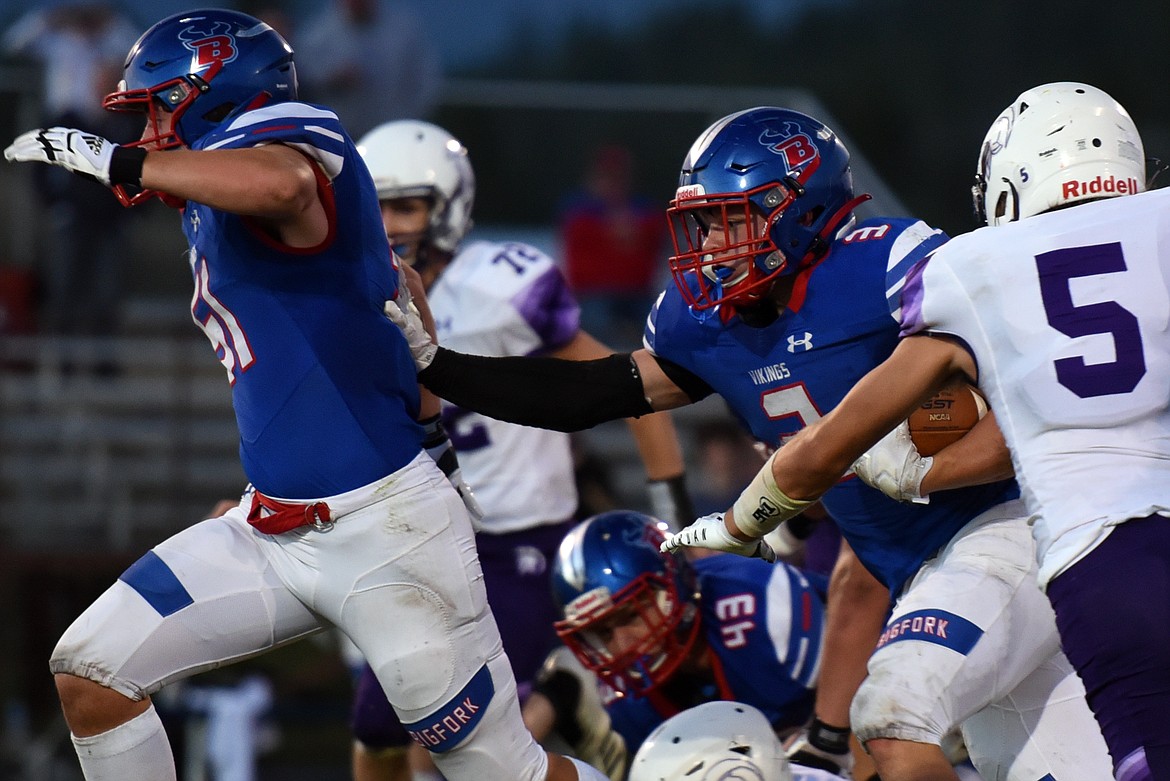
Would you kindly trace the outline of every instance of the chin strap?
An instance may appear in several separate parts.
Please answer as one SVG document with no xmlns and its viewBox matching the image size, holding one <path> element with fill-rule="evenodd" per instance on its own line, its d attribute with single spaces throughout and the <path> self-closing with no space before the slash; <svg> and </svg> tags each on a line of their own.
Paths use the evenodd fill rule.
<svg viewBox="0 0 1170 781">
<path fill-rule="evenodd" d="M 831 244 L 834 236 L 844 222 L 858 206 L 872 199 L 870 194 L 861 194 L 844 203 L 830 218 L 810 243 L 809 249 L 800 263 L 798 268 L 802 270 L 813 264 L 823 256 Z"/>
</svg>

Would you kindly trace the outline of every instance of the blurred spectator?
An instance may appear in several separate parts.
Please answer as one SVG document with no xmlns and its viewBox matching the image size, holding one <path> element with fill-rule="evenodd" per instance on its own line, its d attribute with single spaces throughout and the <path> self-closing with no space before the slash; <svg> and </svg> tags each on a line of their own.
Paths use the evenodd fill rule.
<svg viewBox="0 0 1170 781">
<path fill-rule="evenodd" d="M 232 7 L 257 18 L 268 24 L 288 41 L 292 41 L 294 36 L 293 23 L 293 14 L 290 4 L 291 0 L 241 0 Z"/>
<path fill-rule="evenodd" d="M 632 193 L 633 162 L 629 150 L 622 146 L 608 145 L 600 148 L 593 155 L 581 190 L 566 197 L 560 213 L 560 227 L 567 278 L 582 308 L 582 327 L 616 348 L 628 348 L 640 344 L 642 328 L 658 288 L 659 273 L 666 269 L 663 254 L 667 234 L 664 206 Z"/>
<path fill-rule="evenodd" d="M 409 6 L 394 0 L 328 0 L 318 13 L 297 27 L 298 34 L 291 42 L 297 53 L 298 61 L 311 64 L 298 71 L 303 98 L 311 102 L 323 102 L 335 109 L 352 137 L 358 138 L 381 122 L 404 118 L 426 118 L 437 100 L 442 78 L 439 56 L 420 18 Z"/>
<path fill-rule="evenodd" d="M 621 504 L 615 488 L 610 466 L 603 456 L 593 449 L 581 434 L 577 433 L 571 436 L 570 443 L 573 459 L 574 477 L 578 495 L 578 506 L 572 518 L 579 521 L 602 512 L 617 509 Z"/>
<path fill-rule="evenodd" d="M 50 333 L 104 335 L 117 330 L 122 296 L 121 259 L 126 249 L 123 231 L 126 212 L 100 184 L 84 180 L 58 167 L 38 166 L 36 184 L 46 206 L 49 234 L 40 275 L 44 297 L 40 325 Z M 125 54 L 138 36 L 137 27 L 109 4 L 95 0 L 64 0 L 29 11 L 0 37 L 0 49 L 6 55 L 32 60 L 44 68 L 43 125 L 62 125 L 81 128 L 116 141 L 130 140 L 138 136 L 139 123 L 132 118 L 115 116 L 100 108 L 103 96 L 117 87 Z"/>
<path fill-rule="evenodd" d="M 731 507 L 743 489 L 754 477 L 764 462 L 754 446 L 752 439 L 742 427 L 730 420 L 715 419 L 701 423 L 695 428 L 695 441 L 699 466 L 698 478 L 693 480 L 692 493 L 696 515 L 725 511 Z"/>
</svg>

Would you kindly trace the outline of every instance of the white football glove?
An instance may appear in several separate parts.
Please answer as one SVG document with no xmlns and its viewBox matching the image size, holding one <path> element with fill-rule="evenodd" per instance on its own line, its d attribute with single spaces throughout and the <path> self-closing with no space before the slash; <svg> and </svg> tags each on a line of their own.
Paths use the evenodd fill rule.
<svg viewBox="0 0 1170 781">
<path fill-rule="evenodd" d="M 111 185 L 111 165 L 119 151 L 132 157 L 145 155 L 143 149 L 132 152 L 104 138 L 76 129 L 61 127 L 31 130 L 19 136 L 3 153 L 7 161 L 41 162 L 61 167 L 73 172 L 96 180 L 107 187 Z M 124 180 L 115 183 L 121 184 L 138 182 Z M 141 174 L 141 162 L 137 171 L 139 179 Z"/>
<path fill-rule="evenodd" d="M 930 498 L 921 496 L 921 483 L 933 465 L 933 458 L 920 456 L 910 436 L 908 422 L 904 421 L 884 437 L 853 464 L 853 472 L 866 484 L 901 502 L 928 503 Z"/>
<path fill-rule="evenodd" d="M 447 475 L 448 479 L 459 494 L 471 517 L 473 529 L 478 532 L 483 528 L 482 520 L 485 516 L 485 512 L 476 497 L 471 486 L 463 478 L 461 468 L 457 468 L 453 473 Z"/>
<path fill-rule="evenodd" d="M 659 548 L 664 552 L 674 552 L 683 547 L 693 547 L 733 553 L 750 558 L 761 558 L 769 562 L 774 562 L 776 558 L 775 551 L 762 539 L 744 541 L 732 536 L 725 526 L 723 513 L 713 513 L 699 518 L 680 531 L 668 536 Z"/>
<path fill-rule="evenodd" d="M 822 770 L 842 778 L 851 779 L 855 762 L 852 753 L 848 749 L 843 753 L 834 752 L 815 745 L 811 742 L 809 729 L 802 730 L 785 744 L 785 750 L 788 760 L 795 765 Z"/>
<path fill-rule="evenodd" d="M 403 331 L 415 362 L 417 369 L 421 371 L 427 368 L 433 360 L 438 348 L 426 330 L 418 310 L 413 302 L 408 302 L 404 308 L 396 301 L 392 300 L 385 303 L 384 310 L 388 318 Z"/>
<path fill-rule="evenodd" d="M 567 698 L 576 704 L 572 713 L 557 712 L 557 724 L 570 724 L 576 729 L 562 729 L 560 737 L 566 737 L 563 732 L 573 732 L 577 740 L 570 744 L 574 754 L 581 760 L 604 772 L 613 781 L 624 779 L 629 757 L 624 738 L 613 729 L 611 717 L 602 703 L 597 680 L 580 662 L 568 648 L 560 646 L 549 654 L 537 676 L 537 690 L 545 694 L 556 707 L 565 705 L 553 690 L 566 694 L 571 680 L 576 696 Z"/>
</svg>

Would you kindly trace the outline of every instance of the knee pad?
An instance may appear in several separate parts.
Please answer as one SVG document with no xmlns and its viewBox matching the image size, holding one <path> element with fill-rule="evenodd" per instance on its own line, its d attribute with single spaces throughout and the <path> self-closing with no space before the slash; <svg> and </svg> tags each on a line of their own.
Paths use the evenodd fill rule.
<svg viewBox="0 0 1170 781">
<path fill-rule="evenodd" d="M 878 738 L 904 740 L 939 745 L 950 727 L 939 715 L 939 703 L 925 691 L 908 685 L 898 676 L 873 675 L 872 669 L 854 697 L 850 711 L 851 728 L 861 743 Z"/>
</svg>

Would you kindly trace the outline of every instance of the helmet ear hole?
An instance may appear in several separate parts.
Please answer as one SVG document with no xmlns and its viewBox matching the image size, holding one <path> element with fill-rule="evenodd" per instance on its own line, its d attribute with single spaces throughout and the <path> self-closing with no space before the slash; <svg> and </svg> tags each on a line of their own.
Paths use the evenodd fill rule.
<svg viewBox="0 0 1170 781">
<path fill-rule="evenodd" d="M 201 117 L 205 120 L 212 123 L 219 123 L 229 115 L 235 108 L 236 104 L 229 102 L 225 102 L 204 113 Z"/>
<path fill-rule="evenodd" d="M 824 212 L 824 206 L 818 205 L 801 215 L 797 223 L 803 227 L 810 227 L 815 223 Z"/>
<path fill-rule="evenodd" d="M 1007 210 L 1007 203 L 1009 195 L 1008 190 L 1003 190 L 1000 194 L 995 207 L 994 216 L 995 220 L 999 221 L 1003 219 Z"/>
</svg>

